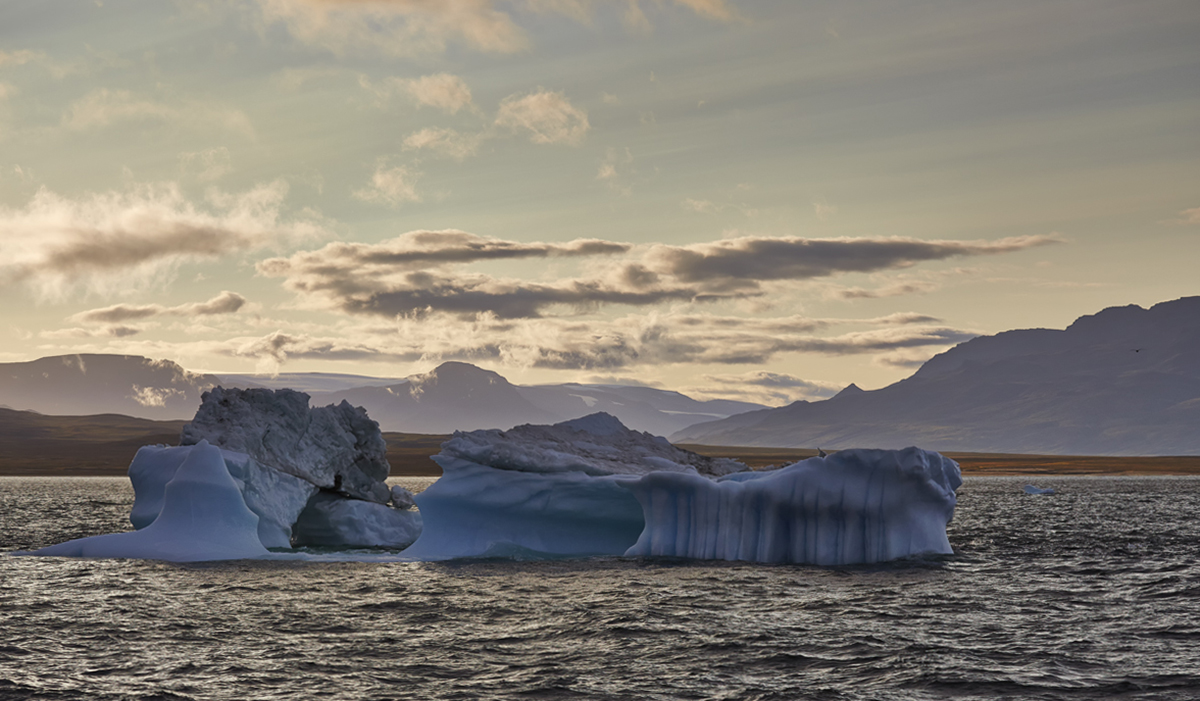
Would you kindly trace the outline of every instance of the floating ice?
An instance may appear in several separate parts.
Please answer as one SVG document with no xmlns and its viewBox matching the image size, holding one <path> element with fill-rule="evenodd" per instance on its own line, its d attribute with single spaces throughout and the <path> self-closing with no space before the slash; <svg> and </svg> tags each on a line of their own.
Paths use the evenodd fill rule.
<svg viewBox="0 0 1200 701">
<path fill-rule="evenodd" d="M 292 394 L 253 390 L 237 394 L 213 391 L 190 431 L 196 445 L 142 448 L 129 470 L 137 495 L 131 518 L 138 531 L 77 540 L 37 551 L 44 555 L 155 558 L 180 561 L 268 556 L 265 546 L 406 547 L 405 559 L 445 559 L 467 557 L 629 555 L 834 565 L 877 562 L 923 553 L 951 553 L 944 528 L 952 516 L 961 479 L 956 462 L 914 447 L 902 451 L 847 450 L 768 472 L 753 472 L 737 461 L 702 457 L 648 434 L 628 430 L 617 419 L 602 413 L 554 425 L 456 434 L 435 458 L 444 476 L 419 496 L 372 481 L 373 421 L 344 407 L 327 407 L 322 420 L 293 416 L 309 409 Z M 347 464 L 358 465 L 355 492 L 375 497 L 383 490 L 394 506 L 346 495 Z M 253 453 L 217 449 L 201 433 Z M 297 457 L 298 445 L 312 451 Z M 414 499 L 421 512 L 406 508 Z"/>
<path fill-rule="evenodd" d="M 626 555 L 837 565 L 880 562 L 923 553 L 952 553 L 945 530 L 956 505 L 955 489 L 962 484 L 958 464 L 937 453 L 911 448 L 903 450 L 844 450 L 824 458 L 814 457 L 774 471 L 743 473 L 724 480 L 710 480 L 694 474 L 654 473 L 625 485 L 641 503 L 646 527 Z"/>
<path fill-rule="evenodd" d="M 258 537 L 258 517 L 248 508 L 236 483 L 227 469 L 221 450 L 202 441 L 187 452 L 186 457 L 178 464 L 170 480 L 163 486 L 160 511 L 150 524 L 138 530 L 77 539 L 34 551 L 35 555 L 103 558 L 133 558 L 156 559 L 180 562 L 253 558 L 269 554 Z"/>
<path fill-rule="evenodd" d="M 422 530 L 422 521 L 419 512 L 397 509 L 373 502 L 345 498 L 325 491 L 313 496 L 293 527 L 293 543 L 298 546 L 369 547 L 405 548 L 416 540 Z"/>
<path fill-rule="evenodd" d="M 1055 494 L 1055 490 L 1051 488 L 1040 488 L 1031 484 L 1029 484 L 1024 486 L 1024 493 L 1032 495 L 1051 495 Z"/>
<path fill-rule="evenodd" d="M 471 557 L 503 556 L 516 550 L 564 556 L 621 555 L 636 541 L 643 526 L 642 509 L 632 494 L 619 483 L 628 477 L 611 475 L 591 476 L 581 472 L 536 473 L 493 468 L 441 453 L 433 458 L 443 469 L 443 477 L 414 498 L 423 517 L 421 537 L 404 554 L 415 559 L 432 560 Z"/>
<path fill-rule="evenodd" d="M 556 473 L 579 472 L 590 475 L 645 474 L 655 471 L 682 471 L 691 470 L 710 475 L 723 475 L 748 469 L 744 464 L 730 459 L 706 457 L 674 446 L 664 438 L 626 428 L 618 419 L 606 413 L 598 413 L 552 425 L 521 425 L 507 431 L 483 430 L 455 433 L 452 439 L 442 446 L 442 455 L 505 470 L 538 473 Z"/>
<path fill-rule="evenodd" d="M 221 448 L 249 455 L 262 464 L 303 479 L 319 487 L 338 490 L 357 498 L 387 504 L 391 494 L 384 482 L 389 472 L 385 444 L 377 423 L 371 420 L 362 408 L 352 407 L 349 403 L 309 409 L 309 395 L 291 390 L 247 389 L 226 389 L 217 386 L 202 396 L 203 401 L 193 420 L 183 428 L 180 445 L 190 445 L 204 439 Z"/>
<path fill-rule="evenodd" d="M 307 395 L 286 390 L 216 390 L 206 393 L 196 419 L 185 428 L 181 447 L 147 446 L 138 451 L 128 471 L 136 495 L 129 519 L 137 531 L 66 543 L 41 550 L 35 554 L 95 557 L 134 557 L 183 561 L 265 556 L 267 548 L 286 548 L 296 545 L 403 548 L 412 543 L 420 532 L 421 516 L 412 507 L 411 494 L 401 488 L 390 491 L 384 481 L 388 471 L 383 440 L 376 423 L 348 404 L 309 410 Z M 243 521 L 228 521 L 233 511 L 251 516 L 255 548 L 246 546 Z M 207 485 L 221 483 L 220 502 L 212 488 L 188 489 L 198 480 Z M 229 548 L 220 547 L 222 537 L 229 536 Z"/>
<path fill-rule="evenodd" d="M 902 451 L 862 450 L 841 451 L 827 458 L 813 458 L 772 472 L 752 472 L 733 460 L 717 461 L 684 451 L 656 438 L 626 429 L 615 419 L 603 414 L 551 426 L 524 426 L 508 431 L 477 431 L 457 434 L 434 459 L 443 469 L 443 478 L 415 498 L 425 520 L 422 535 L 405 554 L 420 559 L 477 557 L 529 551 L 564 556 L 601 554 L 808 563 L 828 565 L 876 562 L 923 553 L 952 553 L 945 530 L 956 503 L 955 490 L 962 484 L 958 464 L 938 454 L 913 448 Z"/>
<path fill-rule="evenodd" d="M 312 495 L 318 491 L 317 487 L 301 479 L 261 465 L 245 454 L 221 450 L 227 469 L 238 487 L 248 508 L 259 517 L 258 534 L 263 546 L 270 548 L 289 548 L 292 534 L 291 529 Z M 135 499 L 130 515 L 131 524 L 138 529 L 148 526 L 157 518 L 162 509 L 165 486 L 175 475 L 180 466 L 196 446 L 144 446 L 136 453 L 128 472 L 135 494 Z"/>
</svg>

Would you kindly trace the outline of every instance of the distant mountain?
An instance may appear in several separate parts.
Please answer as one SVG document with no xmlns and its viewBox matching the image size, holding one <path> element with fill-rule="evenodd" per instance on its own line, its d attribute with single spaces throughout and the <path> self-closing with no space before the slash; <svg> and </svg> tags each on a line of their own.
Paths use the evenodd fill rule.
<svg viewBox="0 0 1200 701">
<path fill-rule="evenodd" d="M 707 421 L 761 408 L 758 404 L 728 400 L 699 401 L 677 392 L 639 386 L 607 385 L 590 385 L 570 383 L 559 385 L 546 385 L 519 387 L 518 391 L 533 404 L 563 418 L 555 422 L 602 411 L 615 416 L 629 428 L 664 436 L 698 422 Z"/>
<path fill-rule="evenodd" d="M 314 406 L 345 401 L 364 407 L 385 431 L 438 434 L 482 428 L 507 428 L 524 423 L 555 423 L 605 410 L 632 428 L 663 436 L 700 421 L 726 417 L 737 412 L 760 409 L 761 405 L 726 400 L 698 401 L 679 393 L 645 387 L 571 384 L 523 387 L 514 385 L 499 374 L 462 362 L 446 362 L 429 373 L 402 379 L 331 373 L 286 373 L 274 376 L 190 373 L 171 361 L 159 361 L 133 356 L 83 354 L 43 358 L 32 362 L 0 364 L 0 406 L 57 415 L 114 413 L 149 419 L 191 419 L 200 403 L 200 395 L 212 386 L 290 388 L 309 393 Z"/>
<path fill-rule="evenodd" d="M 312 402 L 316 404 L 337 403 L 344 400 L 367 409 L 368 414 L 386 430 L 401 430 L 413 433 L 442 433 L 480 428 L 506 428 L 523 423 L 552 423 L 557 420 L 553 414 L 534 405 L 521 395 L 520 391 L 499 374 L 462 362 L 446 362 L 427 374 L 414 376 L 400 383 L 383 387 L 361 387 L 329 393 L 312 393 Z"/>
<path fill-rule="evenodd" d="M 761 405 L 726 400 L 698 401 L 676 392 L 634 386 L 566 384 L 559 385 L 517 386 L 496 373 L 463 362 L 446 362 L 427 374 L 414 376 L 403 382 L 383 387 L 361 387 L 335 392 L 313 394 L 313 403 L 347 402 L 364 408 L 384 429 L 421 433 L 444 433 L 481 428 L 508 428 L 525 423 L 555 423 L 602 411 L 612 414 L 632 428 L 662 436 L 699 421 L 728 416 L 737 412 L 761 408 Z"/>
<path fill-rule="evenodd" d="M 280 373 L 272 376 L 238 373 L 219 373 L 221 385 L 227 388 L 260 388 L 281 389 L 286 388 L 309 393 L 320 392 L 332 392 L 359 387 L 380 387 L 405 382 L 403 378 L 383 378 L 361 375 L 337 373 Z"/>
<path fill-rule="evenodd" d="M 156 420 L 191 418 L 199 405 L 201 393 L 221 383 L 217 376 L 193 373 L 168 360 L 153 360 L 138 356 L 98 354 L 78 354 L 43 358 L 28 362 L 0 363 L 0 404 L 17 409 L 37 411 L 46 414 L 75 415 L 111 413 Z"/>
<path fill-rule="evenodd" d="M 934 450 L 957 451 L 1092 455 L 1200 455 L 1200 297 L 1188 297 L 1144 309 L 1135 305 L 1111 308 L 1080 318 L 1065 330 L 1028 329 L 975 338 L 929 360 L 911 377 L 879 390 L 863 391 L 853 386 L 827 400 L 743 413 L 730 418 L 694 425 L 669 436 L 673 442 L 726 445 L 829 448 L 918 446 Z"/>
</svg>

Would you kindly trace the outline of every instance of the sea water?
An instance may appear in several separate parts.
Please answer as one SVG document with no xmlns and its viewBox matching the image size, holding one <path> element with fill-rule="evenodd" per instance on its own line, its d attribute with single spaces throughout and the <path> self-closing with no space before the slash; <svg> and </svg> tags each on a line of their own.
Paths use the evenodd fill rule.
<svg viewBox="0 0 1200 701">
<path fill-rule="evenodd" d="M 0 699 L 1101 699 L 1200 699 L 1200 478 L 1046 478 L 1035 481 L 1058 494 L 1032 497 L 1021 490 L 1027 478 L 966 478 L 948 535 L 956 554 L 873 566 L 828 568 L 622 558 L 542 561 L 368 562 L 237 562 L 179 565 L 157 562 L 0 556 Z M 67 539 L 126 529 L 132 495 L 127 480 L 99 478 L 0 478 L 0 552 L 36 548 Z"/>
</svg>

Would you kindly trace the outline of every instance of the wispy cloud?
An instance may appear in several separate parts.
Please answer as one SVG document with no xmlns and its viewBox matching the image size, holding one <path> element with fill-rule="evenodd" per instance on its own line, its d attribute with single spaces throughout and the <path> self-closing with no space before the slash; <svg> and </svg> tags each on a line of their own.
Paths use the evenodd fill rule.
<svg viewBox="0 0 1200 701">
<path fill-rule="evenodd" d="M 127 90 L 111 90 L 103 88 L 93 91 L 71 104 L 62 118 L 62 124 L 70 129 L 79 131 L 104 128 L 120 122 L 131 121 L 155 121 L 184 125 L 195 128 L 206 128 L 216 126 L 248 136 L 253 136 L 254 130 L 248 117 L 240 110 L 197 102 L 176 105 L 136 95 Z"/>
<path fill-rule="evenodd" d="M 497 126 L 524 133 L 535 143 L 576 145 L 580 143 L 590 128 L 586 112 L 572 105 L 563 93 L 540 89 L 524 96 L 512 95 L 504 99 L 500 104 L 495 121 Z"/>
<path fill-rule="evenodd" d="M 464 109 L 474 109 L 471 92 L 465 81 L 460 77 L 446 73 L 439 73 L 412 79 L 390 77 L 374 83 L 364 76 L 360 78 L 360 84 L 378 96 L 384 98 L 399 94 L 406 95 L 418 105 L 436 108 L 448 114 L 455 114 Z"/>
<path fill-rule="evenodd" d="M 690 394 L 697 395 L 728 398 L 777 405 L 803 400 L 809 401 L 826 399 L 836 394 L 843 386 L 834 382 L 808 380 L 788 374 L 763 371 L 752 371 L 738 374 L 706 374 L 702 376 L 706 383 L 692 388 Z"/>
<path fill-rule="evenodd" d="M 507 13 L 497 10 L 490 0 L 458 0 L 450 2 L 431 2 L 427 0 L 380 0 L 376 2 L 345 2 L 338 0 L 258 0 L 262 19 L 267 24 L 282 24 L 299 41 L 340 54 L 375 52 L 393 56 L 410 56 L 445 51 L 448 42 L 455 41 L 480 51 L 498 53 L 512 53 L 529 47 L 527 37 Z"/>
<path fill-rule="evenodd" d="M 611 305 L 651 306 L 673 301 L 698 302 L 763 296 L 765 284 L 786 284 L 844 273 L 906 268 L 920 261 L 1011 251 L 1045 243 L 1042 239 L 1006 239 L 994 242 L 922 241 L 911 239 L 855 239 L 739 238 L 686 246 L 654 245 L 635 249 L 633 244 L 586 240 L 565 244 L 523 243 L 482 237 L 461 231 L 423 232 L 407 234 L 382 244 L 330 244 L 323 249 L 265 261 L 258 266 L 260 274 L 284 278 L 286 287 L 343 312 L 387 317 L 442 312 L 468 316 L 488 312 L 504 318 L 538 317 L 554 306 L 565 306 L 577 313 Z M 498 258 L 611 255 L 637 253 L 634 257 L 591 265 L 592 275 L 543 281 L 502 278 L 457 269 L 465 263 Z"/>
<path fill-rule="evenodd" d="M 484 134 L 465 134 L 449 128 L 425 128 L 409 135 L 403 142 L 403 149 L 407 151 L 426 151 L 441 155 L 461 161 L 468 157 L 476 154 L 484 139 Z"/>
<path fill-rule="evenodd" d="M 630 148 L 618 149 L 609 146 L 597 172 L 596 179 L 606 183 L 610 188 L 627 196 L 632 194 L 632 187 L 628 182 L 628 171 L 634 160 Z"/>
<path fill-rule="evenodd" d="M 42 187 L 23 209 L 0 208 L 0 284 L 26 283 L 47 296 L 61 296 L 76 289 L 110 291 L 148 280 L 187 260 L 210 259 L 269 246 L 277 243 L 322 237 L 326 230 L 309 216 L 290 220 L 281 214 L 288 188 L 286 183 L 278 181 L 238 194 L 211 193 L 206 207 L 188 201 L 176 184 L 138 186 L 127 192 L 108 192 L 71 200 Z"/>
<path fill-rule="evenodd" d="M 1200 207 L 1180 211 L 1176 219 L 1166 221 L 1165 223 L 1172 224 L 1193 225 L 1200 224 Z"/>
<path fill-rule="evenodd" d="M 363 201 L 385 203 L 395 207 L 412 202 L 420 202 L 422 198 L 415 186 L 421 175 L 417 170 L 405 165 L 387 166 L 384 162 L 377 165 L 369 184 L 364 188 L 354 191 L 354 197 Z"/>
<path fill-rule="evenodd" d="M 707 290 L 716 291 L 756 288 L 765 281 L 814 279 L 849 272 L 868 272 L 909 267 L 919 262 L 950 259 L 955 257 L 1007 253 L 1058 242 L 1057 238 L 1046 236 L 1024 236 L 991 241 L 931 241 L 902 237 L 817 239 L 794 237 L 766 237 L 744 236 L 688 246 L 653 246 L 647 257 L 649 267 L 687 282 L 702 283 Z"/>
<path fill-rule="evenodd" d="M 215 181 L 232 172 L 232 161 L 229 149 L 222 146 L 201 151 L 181 153 L 179 157 L 181 170 L 194 176 L 198 181 Z"/>
<path fill-rule="evenodd" d="M 78 323 L 114 323 L 140 320 L 164 315 L 187 317 L 207 316 L 237 313 L 246 303 L 246 298 L 236 293 L 223 290 L 220 294 L 204 302 L 190 303 L 170 307 L 159 304 L 139 305 L 120 304 L 84 311 L 72 316 L 68 320 Z"/>
<path fill-rule="evenodd" d="M 372 2 L 347 2 L 343 0 L 258 0 L 258 15 L 264 27 L 280 23 L 298 40 L 340 55 L 370 52 L 407 57 L 445 51 L 449 43 L 454 42 L 478 51 L 493 53 L 514 53 L 530 48 L 529 38 L 511 14 L 499 8 L 498 0 L 376 0 Z M 563 15 L 583 24 L 590 23 L 597 3 L 587 0 L 523 0 L 519 5 L 522 9 Z M 712 21 L 729 22 L 742 19 L 729 0 L 673 0 L 673 5 L 685 8 Z M 645 31 L 652 27 L 639 0 L 622 0 L 618 3 L 599 3 L 601 7 L 616 4 L 627 27 Z"/>
</svg>

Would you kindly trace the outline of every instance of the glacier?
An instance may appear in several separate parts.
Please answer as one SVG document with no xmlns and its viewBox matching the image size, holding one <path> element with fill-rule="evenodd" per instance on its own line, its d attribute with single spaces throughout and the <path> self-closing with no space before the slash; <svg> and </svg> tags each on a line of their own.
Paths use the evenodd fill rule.
<svg viewBox="0 0 1200 701">
<path fill-rule="evenodd" d="M 706 458 L 670 445 L 663 439 L 629 430 L 604 413 L 550 426 L 523 426 L 507 431 L 477 431 L 456 434 L 433 459 L 443 468 L 443 477 L 415 498 L 424 520 L 423 533 L 404 555 L 425 560 L 522 555 L 570 557 L 597 555 L 672 557 L 829 565 L 873 563 L 921 554 L 952 554 L 946 531 L 962 481 L 958 464 L 936 453 L 913 448 L 902 450 L 846 450 L 769 471 L 752 471 L 737 461 Z"/>
</svg>

